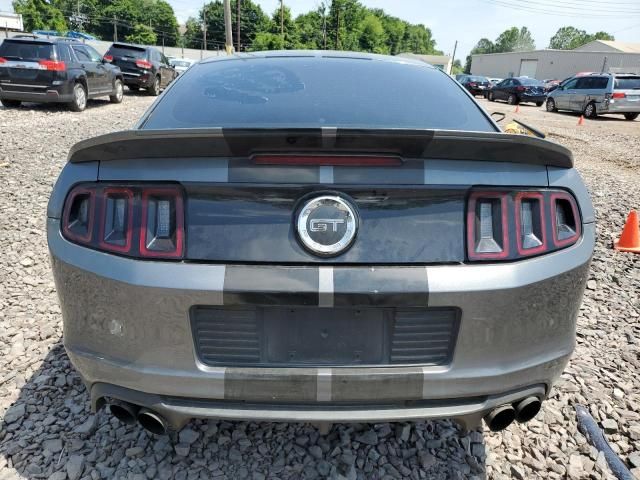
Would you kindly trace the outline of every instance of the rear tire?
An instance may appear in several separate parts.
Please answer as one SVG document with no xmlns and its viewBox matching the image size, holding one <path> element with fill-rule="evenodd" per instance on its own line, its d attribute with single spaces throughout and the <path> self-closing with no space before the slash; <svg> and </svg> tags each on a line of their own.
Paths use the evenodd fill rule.
<svg viewBox="0 0 640 480">
<path fill-rule="evenodd" d="M 110 95 L 110 102 L 118 104 L 122 102 L 124 93 L 124 87 L 122 81 L 119 79 L 115 79 L 113 87 L 113 95 Z"/>
<path fill-rule="evenodd" d="M 540 107 L 545 103 L 543 102 L 536 102 L 536 106 L 539 107 Z"/>
<path fill-rule="evenodd" d="M 554 100 L 552 98 L 548 98 L 546 102 L 546 111 L 549 112 L 556 112 L 558 111 Z"/>
<path fill-rule="evenodd" d="M 639 115 L 640 117 L 640 113 L 625 113 L 624 116 L 626 120 L 633 121 L 638 118 Z"/>
<path fill-rule="evenodd" d="M 87 102 L 87 93 L 85 88 L 82 83 L 75 83 L 73 90 L 73 99 L 68 105 L 70 110 L 76 112 L 80 112 L 85 110 Z"/>
<path fill-rule="evenodd" d="M 160 93 L 160 77 L 156 75 L 153 85 L 148 89 L 148 93 L 153 96 L 158 96 Z"/>
<path fill-rule="evenodd" d="M 22 102 L 18 100 L 1 99 L 0 101 L 5 108 L 16 108 L 20 106 Z"/>
<path fill-rule="evenodd" d="M 494 92 L 489 92 L 487 96 L 487 97 L 490 102 L 494 102 L 495 100 L 493 93 Z"/>
<path fill-rule="evenodd" d="M 590 103 L 586 105 L 584 109 L 583 114 L 585 118 L 593 119 L 597 117 L 597 111 L 596 106 L 594 102 L 590 102 Z"/>
<path fill-rule="evenodd" d="M 508 104 L 511 105 L 517 105 L 519 102 L 517 96 L 514 94 L 509 94 L 507 101 Z"/>
</svg>

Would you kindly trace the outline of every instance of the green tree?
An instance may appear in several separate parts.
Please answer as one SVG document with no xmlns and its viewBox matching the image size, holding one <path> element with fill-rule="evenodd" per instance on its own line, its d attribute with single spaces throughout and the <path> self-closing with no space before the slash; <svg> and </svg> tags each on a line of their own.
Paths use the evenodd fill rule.
<svg viewBox="0 0 640 480">
<path fill-rule="evenodd" d="M 594 40 L 614 40 L 614 37 L 606 32 L 597 32 L 594 34 L 588 34 L 585 30 L 581 30 L 571 26 L 566 26 L 559 29 L 550 40 L 549 48 L 565 50 L 574 49 L 579 47 Z"/>
<path fill-rule="evenodd" d="M 42 30 L 54 30 L 62 32 L 67 30 L 67 23 L 63 14 L 57 7 L 44 0 L 16 0 L 13 2 L 14 12 L 22 14 L 23 18 L 24 26 L 25 31 Z"/>
<path fill-rule="evenodd" d="M 374 9 L 370 12 L 380 19 L 386 35 L 387 52 L 393 55 L 402 53 L 403 41 L 406 31 L 409 25 L 408 23 L 398 18 L 387 15 L 382 9 Z"/>
<path fill-rule="evenodd" d="M 173 9 L 170 4 L 163 0 L 144 0 L 140 5 L 140 23 L 151 26 L 155 30 L 158 41 L 164 37 L 165 45 L 172 46 L 177 45 L 179 37 L 178 23 Z"/>
<path fill-rule="evenodd" d="M 327 19 L 327 25 L 328 45 L 332 48 L 338 50 L 349 50 L 356 51 L 360 50 L 360 32 L 361 24 L 367 13 L 365 8 L 356 0 L 332 0 Z"/>
<path fill-rule="evenodd" d="M 298 48 L 299 41 L 296 22 L 292 18 L 290 9 L 286 5 L 283 9 L 277 8 L 274 12 L 268 24 L 268 33 L 282 37 L 282 31 L 284 31 L 284 36 L 280 41 L 276 41 L 275 45 L 279 45 L 279 49 L 291 49 Z M 263 36 L 260 40 L 261 44 L 268 39 L 267 36 Z M 256 45 L 252 45 L 252 50 L 259 50 Z M 269 48 L 269 50 L 275 49 L 277 48 Z"/>
<path fill-rule="evenodd" d="M 126 35 L 125 40 L 130 43 L 145 45 L 155 45 L 157 41 L 157 36 L 152 27 L 142 24 L 138 24 L 134 26 L 132 33 Z"/>
<path fill-rule="evenodd" d="M 530 31 L 525 26 L 520 29 L 516 27 L 512 27 L 501 34 L 495 41 L 495 49 L 496 53 L 503 52 L 524 51 L 533 50 L 535 49 L 535 43 Z"/>
<path fill-rule="evenodd" d="M 360 33 L 359 42 L 359 49 L 363 51 L 377 53 L 389 53 L 389 48 L 386 43 L 387 37 L 382 23 L 378 17 L 370 13 L 365 16 L 365 17 L 359 26 Z"/>
<path fill-rule="evenodd" d="M 452 65 L 451 74 L 455 75 L 463 73 L 464 69 L 463 65 L 459 59 L 456 59 L 453 63 Z"/>
<path fill-rule="evenodd" d="M 251 0 L 241 0 L 241 32 L 240 39 L 242 48 L 252 48 L 252 44 L 257 33 L 268 31 L 269 25 L 269 19 L 264 13 L 260 7 Z M 207 25 L 207 41 L 209 49 L 216 47 L 223 47 L 225 43 L 224 8 L 221 0 L 216 0 L 205 5 Z M 236 9 L 236 0 L 231 0 L 231 11 L 232 23 L 235 33 L 237 7 Z M 200 20 L 203 21 L 203 13 L 201 9 L 200 14 Z M 234 46 L 236 42 L 234 34 Z"/>
<path fill-rule="evenodd" d="M 257 33 L 251 46 L 251 50 L 255 51 L 276 50 L 281 50 L 285 48 L 285 40 L 281 34 L 277 34 L 270 32 L 260 32 Z"/>
<path fill-rule="evenodd" d="M 295 20 L 298 37 L 298 43 L 297 48 L 306 49 L 324 49 L 324 41 L 323 28 L 325 20 L 325 14 L 321 6 L 317 10 L 304 14 L 299 15 Z"/>
<path fill-rule="evenodd" d="M 184 44 L 186 48 L 200 49 L 203 48 L 203 37 L 202 22 L 192 17 L 191 17 L 186 21 L 185 25 Z"/>
<path fill-rule="evenodd" d="M 431 30 L 423 25 L 415 25 L 409 24 L 406 29 L 403 41 L 403 51 L 418 54 L 437 54 L 442 53 L 435 49 L 435 41 L 432 37 Z"/>
<path fill-rule="evenodd" d="M 496 52 L 496 45 L 490 40 L 486 38 L 481 38 L 478 42 L 474 47 L 466 58 L 464 69 L 464 73 L 471 73 L 471 69 L 472 55 L 477 54 L 487 54 Z"/>
</svg>

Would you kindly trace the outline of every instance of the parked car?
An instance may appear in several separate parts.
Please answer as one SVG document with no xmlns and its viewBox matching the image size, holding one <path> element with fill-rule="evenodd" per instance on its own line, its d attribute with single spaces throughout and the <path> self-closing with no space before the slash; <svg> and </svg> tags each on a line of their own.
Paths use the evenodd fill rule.
<svg viewBox="0 0 640 480">
<path fill-rule="evenodd" d="M 485 90 L 490 87 L 490 83 L 488 78 L 483 76 L 468 75 L 463 78 L 459 81 L 473 96 L 484 95 Z"/>
<path fill-rule="evenodd" d="M 504 80 L 498 84 L 490 88 L 487 93 L 487 97 L 489 101 L 502 100 L 506 100 L 508 104 L 514 105 L 523 102 L 529 102 L 534 103 L 538 106 L 542 106 L 546 98 L 544 90 L 544 85 L 540 81 L 526 77 L 512 77 Z"/>
<path fill-rule="evenodd" d="M 554 79 L 545 79 L 541 81 L 544 85 L 544 88 L 546 92 L 548 92 L 554 90 L 561 83 L 560 80 Z"/>
<path fill-rule="evenodd" d="M 546 140 L 502 133 L 490 116 L 443 71 L 421 62 L 363 53 L 290 51 L 205 59 L 192 67 L 140 120 L 135 130 L 107 134 L 75 144 L 51 194 L 47 224 L 51 263 L 63 314 L 65 348 L 88 389 L 93 410 L 109 405 L 115 417 L 159 434 L 182 427 L 191 417 L 313 422 L 387 422 L 453 417 L 469 426 L 484 418 L 493 431 L 533 418 L 566 365 L 575 344 L 576 321 L 595 242 L 594 210 L 568 149 Z"/>
<path fill-rule="evenodd" d="M 112 103 L 121 103 L 123 96 L 123 77 L 120 69 L 103 61 L 101 55 L 92 47 L 71 39 L 9 38 L 0 43 L 0 100 L 6 108 L 18 107 L 23 102 L 54 103 L 66 103 L 72 111 L 81 111 L 85 109 L 88 99 L 108 96 Z"/>
<path fill-rule="evenodd" d="M 549 94 L 546 103 L 547 111 L 553 112 L 561 110 L 580 112 L 587 118 L 594 118 L 601 114 L 622 114 L 627 120 L 634 121 L 640 114 L 640 75 L 632 74 L 590 74 L 575 77 L 565 82 Z"/>
<path fill-rule="evenodd" d="M 131 90 L 136 91 L 140 89 L 146 89 L 149 94 L 156 96 L 177 77 L 177 72 L 170 64 L 168 59 L 157 48 L 121 43 L 113 43 L 104 56 L 105 61 L 117 66 L 122 70 L 125 85 Z"/>
<path fill-rule="evenodd" d="M 193 64 L 197 62 L 195 60 L 187 59 L 171 59 L 170 62 L 176 71 L 178 75 L 185 72 L 185 71 L 193 65 Z"/>
<path fill-rule="evenodd" d="M 503 78 L 492 77 L 488 77 L 489 81 L 491 85 L 491 86 L 496 85 L 502 81 L 503 81 Z"/>
<path fill-rule="evenodd" d="M 461 82 L 464 78 L 468 76 L 468 74 L 456 74 L 455 76 L 455 80 L 459 82 Z"/>
<path fill-rule="evenodd" d="M 73 31 L 69 31 L 67 32 L 66 33 L 66 37 L 78 39 L 83 40 L 91 40 L 89 41 L 98 40 L 93 36 L 89 34 L 83 32 Z"/>
</svg>

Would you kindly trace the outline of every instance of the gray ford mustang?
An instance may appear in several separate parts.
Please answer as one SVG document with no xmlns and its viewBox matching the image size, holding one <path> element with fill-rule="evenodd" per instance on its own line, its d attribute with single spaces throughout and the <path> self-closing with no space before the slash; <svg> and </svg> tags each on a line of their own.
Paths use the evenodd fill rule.
<svg viewBox="0 0 640 480">
<path fill-rule="evenodd" d="M 365 54 L 303 51 L 254 54 L 203 61 L 187 71 L 156 101 L 133 130 L 104 135 L 75 145 L 52 193 L 48 209 L 48 243 L 64 320 L 64 341 L 69 357 L 86 382 L 94 411 L 106 405 L 123 422 L 138 422 L 153 434 L 179 429 L 192 417 L 325 423 L 402 421 L 450 417 L 471 426 L 484 419 L 493 431 L 534 418 L 574 349 L 576 321 L 594 245 L 594 210 L 568 150 L 543 139 L 504 134 L 459 84 L 439 70 L 412 60 Z"/>
</svg>

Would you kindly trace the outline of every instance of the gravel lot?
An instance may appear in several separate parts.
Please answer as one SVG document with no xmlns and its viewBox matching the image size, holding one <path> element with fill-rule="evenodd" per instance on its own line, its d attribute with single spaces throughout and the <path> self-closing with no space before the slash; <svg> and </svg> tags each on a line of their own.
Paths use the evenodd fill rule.
<svg viewBox="0 0 640 480">
<path fill-rule="evenodd" d="M 615 253 L 611 248 L 612 237 L 619 234 L 629 208 L 640 208 L 640 123 L 614 119 L 587 121 L 579 128 L 575 115 L 549 114 L 533 106 L 521 106 L 518 115 L 510 105 L 482 103 L 487 109 L 505 111 L 550 133 L 550 138 L 573 149 L 578 166 L 592 193 L 598 216 L 598 241 L 586 295 L 579 319 L 578 344 L 572 362 L 539 417 L 525 426 L 514 425 L 500 434 L 481 429 L 464 433 L 449 421 L 413 424 L 337 425 L 325 437 L 310 425 L 230 422 L 193 422 L 181 432 L 175 446 L 166 438 L 153 438 L 136 426 L 126 427 L 104 413 L 91 415 L 86 391 L 71 367 L 61 345 L 61 318 L 46 252 L 45 215 L 48 196 L 70 146 L 78 140 L 131 126 L 153 99 L 142 95 L 128 95 L 121 106 L 92 101 L 86 112 L 77 115 L 56 107 L 26 107 L 0 111 L 0 330 L 0 479 L 85 479 L 310 478 L 496 478 L 613 478 L 604 461 L 577 431 L 573 403 L 584 403 L 604 426 L 612 446 L 629 465 L 640 465 L 640 256 Z"/>
</svg>

